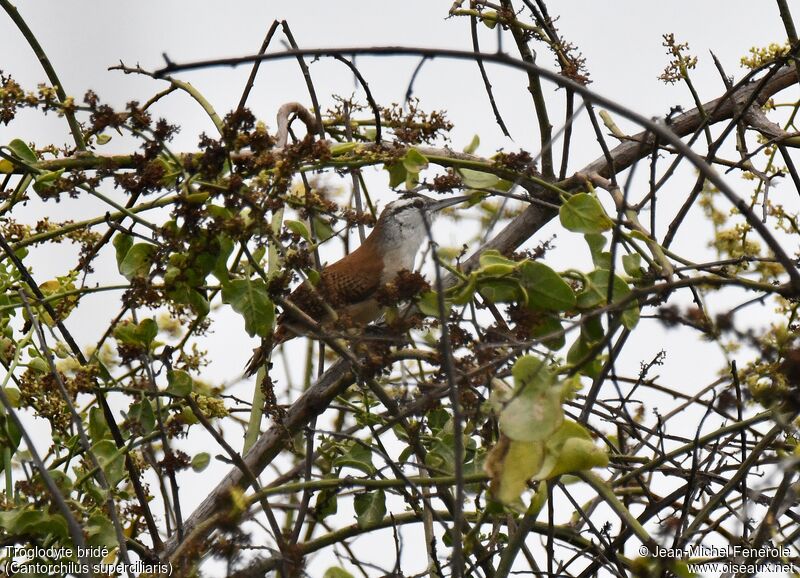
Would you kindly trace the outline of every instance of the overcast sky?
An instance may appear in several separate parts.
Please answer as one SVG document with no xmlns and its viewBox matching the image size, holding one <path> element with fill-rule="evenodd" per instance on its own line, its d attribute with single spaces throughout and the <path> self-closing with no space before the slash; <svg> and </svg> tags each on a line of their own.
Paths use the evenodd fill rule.
<svg viewBox="0 0 800 578">
<path fill-rule="evenodd" d="M 471 49 L 468 19 L 446 17 L 452 1 L 408 0 L 400 1 L 274 2 L 153 1 L 125 2 L 77 0 L 70 2 L 17 2 L 17 6 L 50 57 L 68 93 L 80 98 L 90 88 L 116 108 L 133 99 L 144 101 L 166 85 L 162 82 L 106 70 L 120 61 L 154 70 L 163 65 L 162 52 L 176 62 L 255 53 L 273 19 L 287 19 L 300 47 L 402 45 Z M 556 26 L 585 55 L 593 89 L 647 116 L 663 117 L 673 105 L 693 106 L 684 86 L 666 86 L 657 79 L 667 62 L 661 34 L 672 32 L 700 58 L 694 81 L 702 100 L 711 100 L 725 91 L 708 52 L 713 50 L 730 76 L 742 77 L 739 61 L 750 46 L 762 46 L 786 38 L 774 2 L 723 0 L 648 2 L 640 0 L 563 0 L 550 3 L 551 14 L 560 16 Z M 514 141 L 504 138 L 495 123 L 475 64 L 437 59 L 424 65 L 414 89 L 425 110 L 444 109 L 455 126 L 452 145 L 459 150 L 477 133 L 483 142 L 478 152 L 487 155 L 500 148 L 538 150 L 533 112 L 522 73 L 487 64 L 500 108 Z M 722 361 L 714 346 L 678 338 L 679 332 L 665 333 L 653 323 L 650 340 L 634 345 L 629 367 L 665 348 L 671 353 L 662 374 L 676 376 L 689 365 L 706 364 L 706 372 L 693 372 L 687 389 L 696 390 L 712 376 Z M 254 113 L 272 128 L 277 107 L 286 101 L 310 102 L 295 61 L 265 63 L 249 101 Z M 379 104 L 401 102 L 417 58 L 362 58 L 357 61 Z M 0 14 L 0 68 L 30 89 L 46 78 L 30 48 L 9 19 Z M 177 77 L 191 81 L 222 114 L 236 107 L 249 67 L 181 73 Z M 210 341 L 222 358 L 207 371 L 210 379 L 229 379 L 245 360 L 254 342 L 245 338 L 241 322 L 233 318 Z M 173 95 L 160 104 L 157 112 L 184 127 L 172 148 L 178 151 L 194 150 L 199 132 L 215 130 L 201 109 L 183 96 Z M 52 115 L 43 119 L 34 114 L 24 114 L 9 126 L 0 126 L 0 144 L 18 137 L 41 144 L 70 142 L 65 121 Z M 326 59 L 310 66 L 323 109 L 332 105 L 333 94 L 363 97 L 345 66 Z M 98 307 L 110 308 L 93 322 L 75 328 L 87 344 L 97 339 L 95 332 L 116 312 L 113 295 L 98 296 Z M 57 219 L 97 213 L 98 206 L 84 199 L 57 207 Z M 587 143 L 576 148 L 572 170 L 600 155 L 596 142 L 581 128 Z M 51 253 L 37 265 L 42 281 L 70 267 Z M 558 239 L 555 258 L 577 258 L 581 240 Z M 482 47 L 487 51 L 497 50 L 495 33 L 480 26 Z M 732 175 L 729 181 L 745 196 L 751 186 Z M 120 138 L 108 144 L 104 151 L 126 150 Z M 553 66 L 549 54 L 541 49 L 539 64 Z M 551 227 L 536 237 L 533 242 L 549 237 L 556 229 Z M 231 350 L 231 332 L 240 332 L 235 350 Z M 507 36 L 503 49 L 515 52 Z M 32 202 L 30 216 L 42 209 Z M 554 126 L 560 128 L 559 116 L 553 115 Z M 248 398 L 251 385 L 239 392 Z M 556 99 L 551 85 L 545 91 Z M 390 199 L 389 189 L 380 198 Z M 106 261 L 115 273 L 113 261 Z"/>
</svg>

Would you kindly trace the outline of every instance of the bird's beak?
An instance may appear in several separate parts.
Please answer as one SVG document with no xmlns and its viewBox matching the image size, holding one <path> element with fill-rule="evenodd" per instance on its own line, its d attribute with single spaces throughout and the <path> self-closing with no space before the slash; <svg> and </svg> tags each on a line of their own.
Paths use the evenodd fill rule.
<svg viewBox="0 0 800 578">
<path fill-rule="evenodd" d="M 468 200 L 472 197 L 469 195 L 464 195 L 446 199 L 433 201 L 427 206 L 427 210 L 431 212 L 435 212 L 451 206 L 456 205 Z"/>
</svg>

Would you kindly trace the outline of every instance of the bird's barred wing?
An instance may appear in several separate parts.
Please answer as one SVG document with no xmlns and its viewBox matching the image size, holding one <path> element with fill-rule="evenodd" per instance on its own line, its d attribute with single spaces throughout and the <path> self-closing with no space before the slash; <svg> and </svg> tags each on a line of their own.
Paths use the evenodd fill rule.
<svg viewBox="0 0 800 578">
<path fill-rule="evenodd" d="M 382 261 L 377 260 L 372 263 L 362 261 L 355 267 L 341 261 L 331 265 L 322 271 L 319 287 L 320 293 L 327 298 L 334 309 L 359 303 L 372 297 L 381 284 L 383 265 Z"/>
<path fill-rule="evenodd" d="M 328 307 L 336 310 L 368 300 L 379 287 L 381 282 L 382 264 L 378 265 L 362 264 L 357 267 L 353 267 L 348 263 L 337 262 L 323 269 L 320 276 L 320 281 L 315 287 L 311 287 L 304 283 L 297 287 L 289 296 L 288 300 L 316 322 L 323 322 L 328 315 Z M 278 324 L 292 318 L 291 311 L 286 311 L 278 318 Z"/>
</svg>

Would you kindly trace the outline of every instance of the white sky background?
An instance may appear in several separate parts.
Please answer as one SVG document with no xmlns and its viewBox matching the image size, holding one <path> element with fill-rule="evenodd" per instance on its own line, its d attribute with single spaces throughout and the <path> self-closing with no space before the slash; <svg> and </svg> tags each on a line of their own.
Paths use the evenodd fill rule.
<svg viewBox="0 0 800 578">
<path fill-rule="evenodd" d="M 117 2 L 84 0 L 69 2 L 17 2 L 18 8 L 48 54 L 68 93 L 80 99 L 88 88 L 117 109 L 132 98 L 144 102 L 166 83 L 105 70 L 120 61 L 153 70 L 163 65 L 162 52 L 175 62 L 255 53 L 273 19 L 287 19 L 300 47 L 399 45 L 472 49 L 467 18 L 445 19 L 450 1 L 312 2 Z M 549 2 L 551 15 L 560 15 L 557 25 L 564 37 L 577 45 L 586 58 L 594 90 L 647 116 L 662 117 L 676 103 L 692 109 L 690 96 L 684 85 L 666 86 L 657 79 L 667 62 L 661 35 L 672 31 L 701 61 L 692 78 L 704 102 L 725 92 L 708 51 L 713 50 L 730 76 L 743 76 L 739 61 L 750 46 L 762 46 L 786 38 L 774 3 L 738 0 L 650 2 L 636 0 Z M 505 139 L 494 121 L 476 64 L 438 59 L 425 63 L 413 90 L 424 110 L 444 109 L 455 126 L 451 146 L 459 151 L 477 133 L 482 138 L 478 154 L 489 155 L 497 149 L 538 151 L 535 118 L 523 73 L 486 64 L 497 101 L 514 141 Z M 628 349 L 622 363 L 629 375 L 663 348 L 668 351 L 667 363 L 658 371 L 671 386 L 683 380 L 691 393 L 709 382 L 724 362 L 715 345 L 702 343 L 695 334 L 680 330 L 666 333 L 655 323 L 644 321 L 648 329 Z M 277 107 L 290 100 L 311 104 L 296 61 L 264 63 L 247 106 L 273 130 Z M 206 344 L 215 359 L 204 378 L 216 382 L 231 380 L 239 373 L 253 346 L 237 316 L 226 315 Z M 357 63 L 379 105 L 401 102 L 418 58 L 359 58 Z M 28 89 L 47 80 L 32 51 L 9 19 L 0 14 L 0 67 Z M 222 115 L 236 106 L 250 68 L 246 65 L 235 69 L 213 69 L 177 75 L 192 82 Z M 216 133 L 202 109 L 183 95 L 173 94 L 157 106 L 156 113 L 183 127 L 171 148 L 177 151 L 195 150 L 199 132 Z M 0 126 L 0 144 L 18 138 L 40 144 L 70 142 L 65 120 L 52 115 L 23 114 L 9 126 Z M 311 72 L 323 109 L 333 105 L 331 94 L 364 96 L 343 64 L 327 60 L 311 64 Z M 118 308 L 117 295 L 104 294 L 82 302 L 80 323 L 68 323 L 83 345 L 94 343 Z M 580 236 L 561 232 L 547 261 L 562 269 L 579 263 L 588 267 L 588 252 Z M 190 511 L 229 466 L 183 475 L 184 513 Z M 98 214 L 98 203 L 83 198 L 51 205 L 29 204 L 32 220 L 41 209 L 57 220 Z M 40 282 L 66 272 L 73 264 L 66 249 L 40 256 L 34 273 Z M 601 154 L 593 136 L 580 122 L 570 167 L 574 171 Z M 673 186 L 661 194 L 661 209 L 670 219 L 692 183 L 685 179 L 683 189 Z M 681 247 L 696 255 L 691 245 L 707 240 L 708 227 L 690 231 L 688 224 Z M 376 171 L 370 190 L 385 202 L 391 198 L 384 172 Z M 479 25 L 483 50 L 496 49 L 495 33 Z M 727 179 L 742 196 L 748 196 L 752 185 L 731 174 Z M 127 151 L 126 143 L 117 135 L 100 153 Z M 443 244 L 459 242 L 454 230 L 441 229 L 438 237 Z M 95 267 L 117 273 L 111 252 Z M 555 131 L 563 121 L 559 102 L 550 112 Z M 554 224 L 534 236 L 533 244 L 548 237 L 559 228 Z M 552 60 L 542 48 L 539 63 L 551 67 Z M 505 35 L 504 49 L 516 54 L 510 36 Z M 249 400 L 251 383 L 235 391 Z M 550 84 L 545 91 L 554 103 L 560 100 Z M 770 193 L 779 199 L 783 189 L 779 182 Z M 617 117 L 622 130 L 635 129 Z M 280 32 L 273 41 L 273 51 L 280 46 Z M 660 236 L 668 221 L 662 216 Z M 766 314 L 770 308 L 751 309 Z"/>
</svg>

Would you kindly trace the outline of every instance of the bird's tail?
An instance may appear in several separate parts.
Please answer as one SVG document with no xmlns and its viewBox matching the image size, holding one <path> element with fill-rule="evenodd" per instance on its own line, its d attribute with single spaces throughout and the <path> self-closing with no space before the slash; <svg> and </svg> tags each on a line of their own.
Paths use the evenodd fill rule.
<svg viewBox="0 0 800 578">
<path fill-rule="evenodd" d="M 252 376 L 256 374 L 259 368 L 263 367 L 268 361 L 271 353 L 272 347 L 270 343 L 265 342 L 260 346 L 256 347 L 253 351 L 253 354 L 247 364 L 244 371 L 245 376 Z"/>
<path fill-rule="evenodd" d="M 286 325 L 281 323 L 271 337 L 263 340 L 261 345 L 255 348 L 252 355 L 245 368 L 244 375 L 249 377 L 255 375 L 259 368 L 266 366 L 269 362 L 272 351 L 276 346 L 290 339 L 295 336 L 295 332 L 288 330 Z"/>
</svg>

